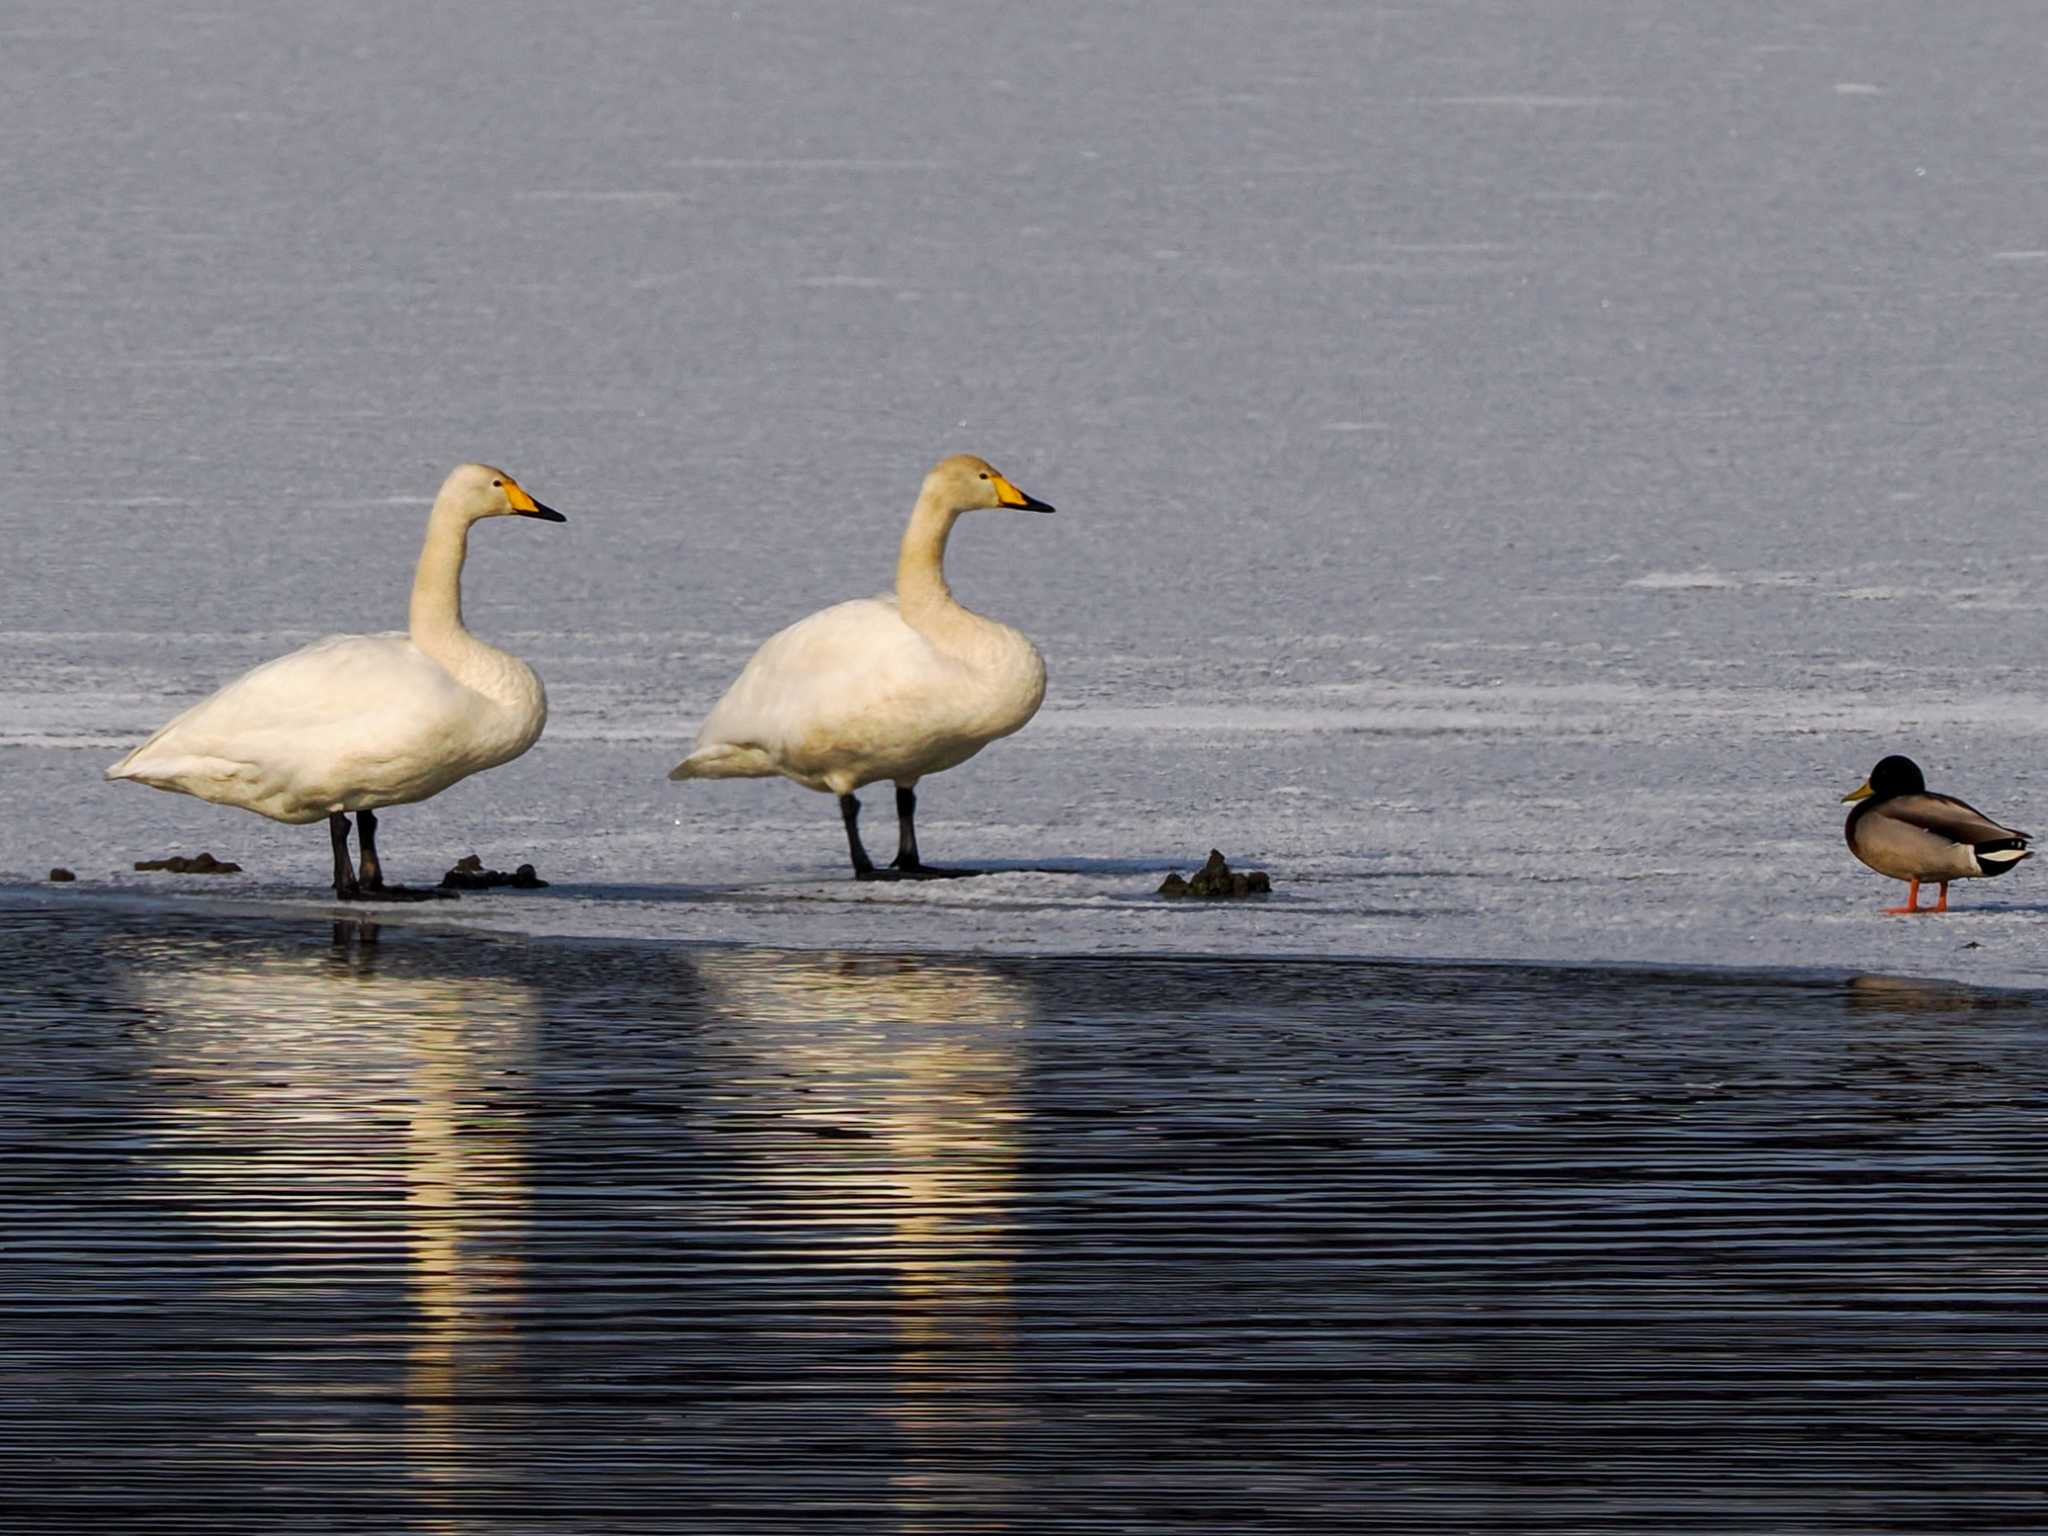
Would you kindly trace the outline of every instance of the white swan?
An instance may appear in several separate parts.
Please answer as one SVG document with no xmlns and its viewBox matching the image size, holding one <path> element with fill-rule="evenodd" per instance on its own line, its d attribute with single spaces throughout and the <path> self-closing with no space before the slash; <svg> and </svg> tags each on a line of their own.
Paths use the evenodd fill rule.
<svg viewBox="0 0 2048 1536">
<path fill-rule="evenodd" d="M 813 614 L 766 640 L 705 720 L 692 753 L 669 774 L 670 779 L 782 776 L 839 798 L 856 879 L 932 877 L 973 871 L 936 870 L 920 862 L 914 829 L 915 785 L 922 776 L 951 768 L 1028 722 L 1043 701 L 1044 659 L 1024 634 L 959 605 L 943 578 L 943 553 L 953 524 L 964 511 L 997 506 L 1052 513 L 1053 508 L 1026 495 L 979 457 L 958 455 L 943 460 L 927 475 L 901 544 L 894 595 L 849 601 Z M 877 870 L 861 843 L 854 790 L 885 778 L 896 784 L 900 848 L 888 870 Z"/>
<path fill-rule="evenodd" d="M 408 633 L 331 636 L 253 669 L 175 718 L 104 774 L 247 809 L 291 825 L 328 818 L 340 899 L 418 899 L 429 893 L 385 886 L 375 845 L 376 807 L 422 801 L 470 774 L 516 759 L 539 738 L 546 720 L 546 699 L 540 679 L 526 663 L 473 637 L 462 625 L 459 582 L 471 523 L 507 514 L 564 523 L 563 515 L 535 501 L 510 475 L 488 466 L 465 463 L 450 473 L 434 500 L 412 588 Z M 349 811 L 360 813 L 360 880 L 348 859 Z"/>
</svg>

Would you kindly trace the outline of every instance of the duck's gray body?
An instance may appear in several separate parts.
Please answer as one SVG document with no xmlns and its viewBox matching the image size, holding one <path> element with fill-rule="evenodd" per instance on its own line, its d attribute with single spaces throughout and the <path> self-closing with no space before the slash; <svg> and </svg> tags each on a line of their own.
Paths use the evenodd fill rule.
<svg viewBox="0 0 2048 1536">
<path fill-rule="evenodd" d="M 1842 798 L 1857 803 L 1845 822 L 1845 838 L 1853 854 L 1868 867 L 1910 885 L 1906 905 L 1886 910 L 1893 913 L 1947 912 L 1947 886 L 1952 880 L 1997 876 L 2029 856 L 2030 835 L 1996 822 L 1959 799 L 1928 791 L 1920 768 L 1909 758 L 1893 755 L 1880 760 L 1865 783 Z M 1918 906 L 1919 886 L 1928 881 L 1940 883 L 1939 901 L 1932 910 Z"/>
<path fill-rule="evenodd" d="M 1961 800 L 1929 791 L 1861 802 L 1851 811 L 1844 830 L 1848 846 L 1858 859 L 1878 872 L 1903 881 L 1943 881 L 2000 875 L 2028 856 L 2028 834 L 2001 825 Z"/>
</svg>

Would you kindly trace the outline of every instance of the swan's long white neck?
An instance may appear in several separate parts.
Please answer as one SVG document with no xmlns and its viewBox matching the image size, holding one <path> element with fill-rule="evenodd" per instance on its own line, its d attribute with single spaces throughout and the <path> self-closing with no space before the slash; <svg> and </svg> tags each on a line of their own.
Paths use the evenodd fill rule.
<svg viewBox="0 0 2048 1536">
<path fill-rule="evenodd" d="M 413 640 L 439 659 L 436 643 L 446 637 L 470 638 L 462 623 L 460 580 L 467 553 L 468 521 L 453 509 L 444 493 L 431 510 L 410 597 L 409 628 Z"/>
<path fill-rule="evenodd" d="M 516 674 L 533 675 L 523 663 L 472 635 L 463 625 L 460 586 L 471 519 L 461 514 L 444 489 L 430 513 L 410 599 L 409 632 L 413 643 L 448 670 L 462 684 L 507 705 L 520 704 L 531 685 Z"/>
<path fill-rule="evenodd" d="M 961 605 L 954 597 L 944 576 L 943 561 L 949 534 L 962 511 L 945 506 L 943 497 L 928 486 L 920 495 L 901 543 L 896 580 L 898 608 L 905 621 L 943 649 L 952 649 L 990 622 Z"/>
</svg>

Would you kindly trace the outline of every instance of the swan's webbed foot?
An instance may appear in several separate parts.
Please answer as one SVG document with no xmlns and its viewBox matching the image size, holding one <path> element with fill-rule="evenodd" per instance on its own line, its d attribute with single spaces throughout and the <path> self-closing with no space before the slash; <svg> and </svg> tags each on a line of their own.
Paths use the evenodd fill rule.
<svg viewBox="0 0 2048 1536">
<path fill-rule="evenodd" d="M 917 862 L 906 864 L 896 861 L 884 868 L 872 870 L 856 878 L 889 881 L 925 881 L 978 876 L 986 871 L 970 868 L 933 866 Z"/>
<path fill-rule="evenodd" d="M 459 893 L 453 890 L 440 888 L 419 888 L 385 885 L 380 882 L 377 886 L 361 885 L 353 898 L 343 898 L 367 902 L 400 903 L 459 899 Z"/>
</svg>

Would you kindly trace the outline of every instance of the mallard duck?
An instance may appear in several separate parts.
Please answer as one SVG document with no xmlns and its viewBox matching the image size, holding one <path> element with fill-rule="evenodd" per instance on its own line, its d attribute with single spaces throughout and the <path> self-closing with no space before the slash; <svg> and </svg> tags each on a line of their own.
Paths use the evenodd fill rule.
<svg viewBox="0 0 2048 1536">
<path fill-rule="evenodd" d="M 932 868 L 921 862 L 913 824 L 919 779 L 957 765 L 1030 721 L 1043 699 L 1046 675 L 1042 655 L 1024 635 L 956 602 L 943 576 L 943 556 L 951 528 L 965 511 L 997 507 L 1049 513 L 1055 508 L 1023 493 L 980 457 L 957 455 L 943 460 L 927 474 L 901 543 L 894 594 L 842 603 L 801 619 L 764 642 L 704 721 L 692 752 L 667 775 L 672 779 L 784 776 L 810 789 L 837 795 L 856 879 L 931 878 L 974 871 Z M 885 779 L 895 783 L 899 841 L 896 857 L 886 869 L 877 869 L 859 838 L 857 788 Z"/>
<path fill-rule="evenodd" d="M 1889 755 L 1877 763 L 1866 782 L 1843 797 L 1843 803 L 1858 802 L 1846 819 L 1845 835 L 1849 848 L 1861 862 L 1882 874 L 1910 883 L 1907 904 L 1885 910 L 1889 914 L 1940 913 L 1947 911 L 1948 883 L 1955 879 L 1999 876 L 2032 854 L 2027 846 L 2030 835 L 1998 824 L 1959 799 L 1927 791 L 1922 770 L 1907 756 Z M 1932 909 L 1918 906 L 1918 888 L 1923 881 L 1939 881 L 1939 899 Z"/>
<path fill-rule="evenodd" d="M 468 775 L 513 760 L 539 739 L 547 716 L 543 683 L 525 662 L 472 636 L 461 623 L 460 580 L 470 525 L 505 514 L 564 523 L 563 515 L 537 502 L 507 473 L 484 465 L 464 464 L 448 475 L 431 508 L 411 595 L 408 633 L 330 636 L 250 670 L 171 721 L 104 774 L 249 810 L 287 824 L 329 821 L 338 899 L 420 900 L 430 893 L 385 886 L 376 846 L 376 807 L 422 801 Z M 350 864 L 348 811 L 358 813 L 361 876 Z"/>
</svg>

